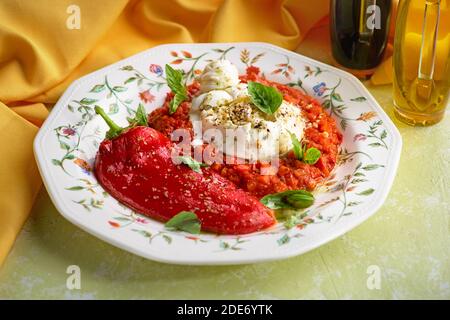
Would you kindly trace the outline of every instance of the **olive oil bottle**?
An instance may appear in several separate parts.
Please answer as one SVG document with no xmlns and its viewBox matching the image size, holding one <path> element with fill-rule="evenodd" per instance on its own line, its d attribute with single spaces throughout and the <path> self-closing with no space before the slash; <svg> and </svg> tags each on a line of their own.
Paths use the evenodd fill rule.
<svg viewBox="0 0 450 320">
<path fill-rule="evenodd" d="M 405 123 L 412 125 L 425 126 L 434 124 L 442 120 L 449 97 L 450 77 L 450 0 L 401 0 L 399 5 L 394 46 L 394 56 L 393 61 L 394 77 L 393 81 L 394 89 L 393 93 L 396 116 Z"/>
</svg>

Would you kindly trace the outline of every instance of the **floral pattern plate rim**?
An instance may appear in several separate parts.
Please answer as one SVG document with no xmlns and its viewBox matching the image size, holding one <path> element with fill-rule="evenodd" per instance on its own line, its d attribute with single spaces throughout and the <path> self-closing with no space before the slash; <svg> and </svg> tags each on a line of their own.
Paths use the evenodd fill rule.
<svg viewBox="0 0 450 320">
<path fill-rule="evenodd" d="M 214 265 L 252 263 L 280 259 L 302 254 L 336 238 L 360 224 L 376 212 L 385 200 L 395 177 L 401 151 L 402 140 L 398 130 L 361 82 L 349 73 L 290 51 L 265 43 L 212 43 L 208 44 L 169 44 L 155 47 L 106 67 L 76 80 L 63 94 L 35 138 L 34 151 L 43 181 L 56 208 L 66 219 L 95 236 L 118 247 L 149 259 L 173 264 Z M 191 81 L 208 61 L 225 57 L 235 64 L 242 75 L 247 67 L 258 66 L 267 78 L 296 87 L 316 97 L 336 120 L 344 138 L 338 165 L 331 177 L 317 191 L 314 206 L 290 219 L 289 223 L 280 223 L 271 229 L 243 236 L 221 236 L 203 233 L 195 236 L 186 233 L 165 230 L 163 224 L 138 214 L 121 205 L 98 185 L 92 171 L 93 162 L 98 146 L 108 128 L 92 110 L 95 104 L 106 107 L 110 116 L 120 124 L 126 124 L 126 117 L 133 113 L 141 102 L 148 112 L 161 105 L 168 90 L 165 80 L 163 65 L 169 64 L 184 71 L 187 81 Z"/>
</svg>

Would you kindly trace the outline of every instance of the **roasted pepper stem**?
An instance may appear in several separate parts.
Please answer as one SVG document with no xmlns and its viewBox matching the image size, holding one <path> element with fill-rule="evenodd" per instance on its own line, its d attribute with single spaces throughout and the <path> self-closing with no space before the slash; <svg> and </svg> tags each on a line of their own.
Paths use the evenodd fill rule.
<svg viewBox="0 0 450 320">
<path fill-rule="evenodd" d="M 111 139 L 115 138 L 123 132 L 124 128 L 121 127 L 116 124 L 105 112 L 100 106 L 96 105 L 94 109 L 95 109 L 96 114 L 100 115 L 104 120 L 106 122 L 110 129 L 106 134 L 106 138 Z"/>
</svg>

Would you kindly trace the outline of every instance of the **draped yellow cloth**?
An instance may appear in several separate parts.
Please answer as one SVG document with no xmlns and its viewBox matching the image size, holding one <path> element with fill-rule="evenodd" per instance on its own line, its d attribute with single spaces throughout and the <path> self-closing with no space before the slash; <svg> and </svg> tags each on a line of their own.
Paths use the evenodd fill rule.
<svg viewBox="0 0 450 320">
<path fill-rule="evenodd" d="M 260 41 L 272 43 L 292 50 L 298 47 L 306 33 L 328 14 L 329 0 L 215 0 L 94 0 L 1 0 L 0 5 L 0 265 L 7 255 L 28 215 L 41 184 L 32 151 L 32 141 L 40 125 L 47 115 L 46 106 L 51 106 L 71 82 L 82 75 L 153 46 L 163 43 Z M 390 70 L 388 61 L 383 67 L 387 74 L 381 74 L 379 82 L 389 82 Z M 74 20 L 80 22 L 80 29 L 72 29 Z"/>
</svg>

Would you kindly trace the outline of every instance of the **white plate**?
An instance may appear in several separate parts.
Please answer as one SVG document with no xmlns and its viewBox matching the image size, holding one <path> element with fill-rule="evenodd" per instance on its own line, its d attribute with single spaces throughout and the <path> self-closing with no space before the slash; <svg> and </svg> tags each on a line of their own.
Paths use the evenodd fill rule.
<svg viewBox="0 0 450 320">
<path fill-rule="evenodd" d="M 228 43 L 224 44 L 172 44 L 155 47 L 83 77 L 73 83 L 61 97 L 35 139 L 34 149 L 39 168 L 46 187 L 58 211 L 71 222 L 97 237 L 123 249 L 150 259 L 169 263 L 206 265 L 251 263 L 285 258 L 309 251 L 347 232 L 374 214 L 384 202 L 395 176 L 401 151 L 401 136 L 391 121 L 360 81 L 346 72 L 278 47 L 263 43 Z M 269 231 L 237 237 L 202 234 L 197 236 L 165 230 L 162 223 L 136 214 L 122 206 L 99 186 L 91 170 L 95 155 L 107 129 L 100 117 L 94 116 L 93 105 L 97 104 L 107 108 L 115 121 L 126 126 L 127 109 L 134 109 L 144 100 L 147 112 L 161 106 L 168 90 L 163 77 L 164 65 L 169 63 L 185 70 L 190 79 L 210 60 L 224 56 L 237 66 L 242 75 L 248 66 L 255 65 L 271 80 L 299 86 L 309 94 L 319 99 L 336 120 L 344 137 L 340 164 L 336 168 L 333 176 L 317 194 L 315 205 L 307 210 L 307 215 L 298 226 L 288 230 L 281 223 Z"/>
</svg>

